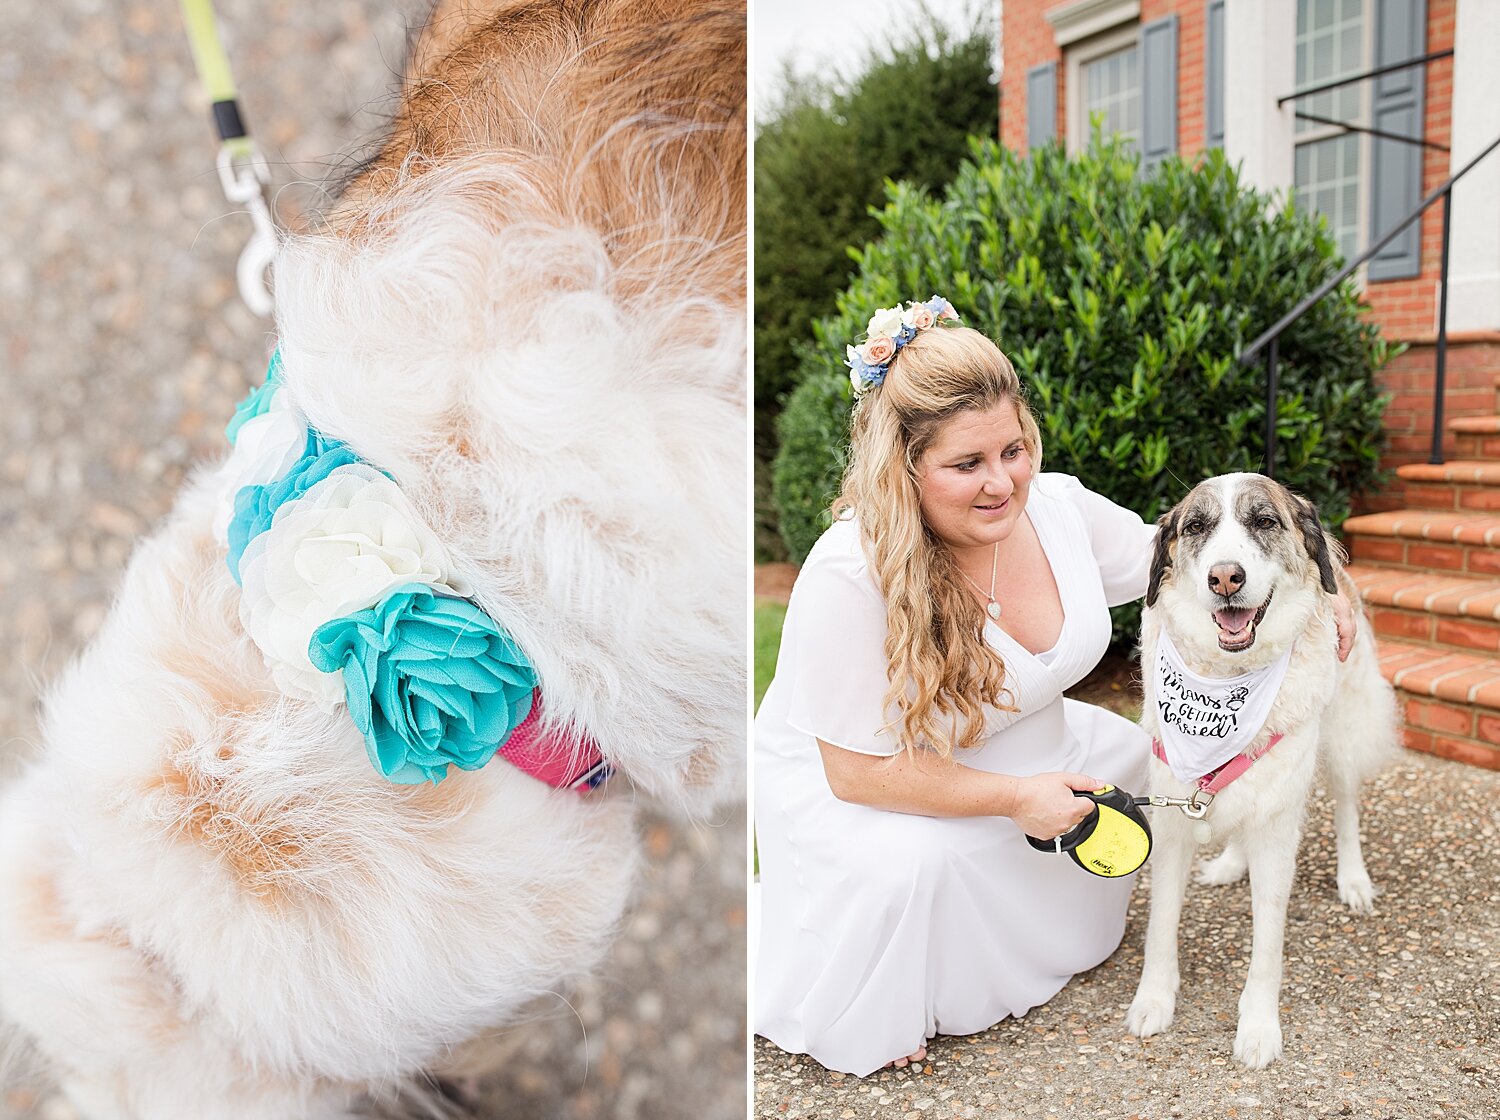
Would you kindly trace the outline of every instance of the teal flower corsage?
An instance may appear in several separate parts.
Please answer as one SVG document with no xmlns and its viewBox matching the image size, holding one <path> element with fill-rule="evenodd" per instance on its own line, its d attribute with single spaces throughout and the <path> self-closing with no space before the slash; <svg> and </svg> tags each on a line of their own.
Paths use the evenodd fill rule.
<svg viewBox="0 0 1500 1120">
<path fill-rule="evenodd" d="M 343 703 L 363 736 L 371 763 L 386 779 L 403 784 L 441 781 L 452 767 L 471 771 L 487 764 L 531 713 L 538 683 L 534 668 L 516 643 L 472 601 L 444 546 L 386 472 L 363 461 L 346 443 L 317 431 L 289 397 L 278 349 L 265 382 L 242 402 L 227 430 L 234 449 L 225 465 L 215 529 L 227 543 L 227 567 L 241 588 L 240 617 L 282 691 L 333 711 Z"/>
<path fill-rule="evenodd" d="M 513 640 L 471 601 L 435 592 L 432 587 L 413 583 L 387 595 L 375 607 L 325 623 L 315 631 L 307 654 L 322 672 L 342 672 L 348 710 L 364 737 L 371 762 L 389 780 L 406 785 L 443 779 L 450 765 L 469 771 L 484 766 L 529 713 L 538 679 L 528 659 Z"/>
</svg>

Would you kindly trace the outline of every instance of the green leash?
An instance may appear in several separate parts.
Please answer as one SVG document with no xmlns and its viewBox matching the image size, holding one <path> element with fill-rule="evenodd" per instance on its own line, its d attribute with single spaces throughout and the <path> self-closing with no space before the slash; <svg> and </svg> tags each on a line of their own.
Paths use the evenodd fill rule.
<svg viewBox="0 0 1500 1120">
<path fill-rule="evenodd" d="M 220 140 L 217 164 L 221 185 L 228 200 L 241 205 L 252 218 L 253 231 L 238 260 L 236 270 L 239 291 L 247 306 L 257 315 L 270 316 L 273 306 L 267 273 L 277 247 L 277 230 L 267 191 L 270 181 L 268 166 L 248 132 L 240 112 L 228 57 L 222 46 L 212 0 L 181 0 L 182 15 L 199 78 L 211 103 L 213 121 Z"/>
</svg>

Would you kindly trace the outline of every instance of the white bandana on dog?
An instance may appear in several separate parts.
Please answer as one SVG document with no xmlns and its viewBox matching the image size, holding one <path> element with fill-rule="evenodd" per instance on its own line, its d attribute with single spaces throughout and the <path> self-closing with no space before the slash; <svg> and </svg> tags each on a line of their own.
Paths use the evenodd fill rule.
<svg viewBox="0 0 1500 1120">
<path fill-rule="evenodd" d="M 1160 633 L 1156 663 L 1159 736 L 1171 771 L 1180 781 L 1191 782 L 1217 769 L 1248 748 L 1266 720 L 1289 666 L 1292 649 L 1288 649 L 1277 661 L 1261 669 L 1230 678 L 1203 678 L 1186 667 L 1164 627 Z"/>
</svg>

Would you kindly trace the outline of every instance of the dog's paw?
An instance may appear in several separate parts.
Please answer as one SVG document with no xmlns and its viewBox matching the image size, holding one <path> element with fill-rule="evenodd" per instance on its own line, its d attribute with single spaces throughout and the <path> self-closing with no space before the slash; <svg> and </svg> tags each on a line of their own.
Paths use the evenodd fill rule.
<svg viewBox="0 0 1500 1120">
<path fill-rule="evenodd" d="M 1236 846 L 1231 844 L 1218 856 L 1206 862 L 1199 871 L 1196 877 L 1196 882 L 1205 885 L 1228 885 L 1239 881 L 1244 878 L 1247 870 L 1246 860 L 1241 850 Z"/>
<path fill-rule="evenodd" d="M 1352 911 L 1362 914 L 1374 914 L 1374 901 L 1377 891 L 1368 874 L 1362 869 L 1356 873 L 1338 874 L 1338 889 L 1339 897 Z"/>
<path fill-rule="evenodd" d="M 1171 1025 L 1175 1012 L 1175 996 L 1169 992 L 1140 990 L 1136 995 L 1127 1012 L 1125 1021 L 1127 1029 L 1133 1035 L 1144 1038 L 1163 1032 Z"/>
<path fill-rule="evenodd" d="M 1248 1069 L 1255 1070 L 1263 1069 L 1281 1057 L 1283 1046 L 1282 1033 L 1279 1022 L 1275 1017 L 1242 1016 L 1238 1026 L 1233 1052 L 1234 1058 Z"/>
</svg>

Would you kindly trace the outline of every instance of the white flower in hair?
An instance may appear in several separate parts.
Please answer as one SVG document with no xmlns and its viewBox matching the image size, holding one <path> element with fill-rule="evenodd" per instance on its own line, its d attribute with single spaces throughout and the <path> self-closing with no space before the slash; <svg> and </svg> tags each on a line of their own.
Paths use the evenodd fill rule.
<svg viewBox="0 0 1500 1120">
<path fill-rule="evenodd" d="M 357 464 L 340 467 L 297 499 L 279 509 L 270 528 L 252 540 L 241 563 L 244 593 L 241 599 L 241 620 L 265 656 L 280 689 L 334 710 L 345 701 L 341 674 L 321 672 L 312 665 L 307 652 L 313 632 L 325 623 L 375 606 L 390 590 L 416 583 L 469 594 L 455 582 L 445 547 L 419 517 L 394 481 L 372 467 Z"/>
<path fill-rule="evenodd" d="M 903 310 L 899 305 L 892 308 L 878 310 L 869 321 L 868 334 L 869 338 L 886 337 L 893 338 L 900 333 L 903 323 Z"/>
<path fill-rule="evenodd" d="M 223 487 L 214 522 L 215 535 L 222 539 L 226 534 L 234 513 L 235 495 L 245 486 L 267 484 L 281 477 L 301 456 L 306 446 L 309 432 L 304 417 L 288 402 L 288 394 L 283 390 L 275 393 L 266 411 L 248 420 L 239 428 L 233 450 L 220 471 Z"/>
</svg>

